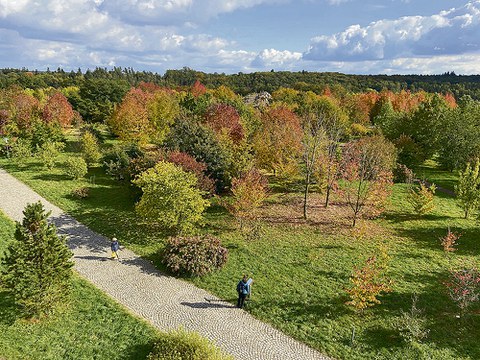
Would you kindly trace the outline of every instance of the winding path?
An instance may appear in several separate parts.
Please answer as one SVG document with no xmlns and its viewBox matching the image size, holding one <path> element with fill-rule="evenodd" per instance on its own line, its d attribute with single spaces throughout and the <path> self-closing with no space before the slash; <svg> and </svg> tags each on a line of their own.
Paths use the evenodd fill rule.
<svg viewBox="0 0 480 360">
<path fill-rule="evenodd" d="M 12 219 L 20 221 L 23 217 L 22 212 L 27 203 L 41 201 L 47 210 L 52 211 L 50 220 L 58 227 L 59 233 L 67 235 L 69 245 L 74 254 L 75 268 L 77 272 L 134 313 L 149 321 L 160 330 L 168 330 L 182 326 L 188 330 L 195 331 L 215 342 L 218 346 L 238 359 L 259 360 L 327 360 L 326 356 L 287 336 L 270 326 L 254 318 L 246 312 L 236 308 L 187 282 L 162 274 L 148 262 L 127 249 L 121 252 L 122 261 L 105 261 L 109 253 L 109 240 L 91 230 L 46 200 L 2 169 L 0 169 L 0 210 Z"/>
</svg>

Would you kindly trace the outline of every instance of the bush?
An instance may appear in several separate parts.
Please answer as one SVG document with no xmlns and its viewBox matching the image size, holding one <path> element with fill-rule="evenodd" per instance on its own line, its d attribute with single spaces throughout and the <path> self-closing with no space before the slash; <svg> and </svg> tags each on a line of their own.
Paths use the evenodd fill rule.
<svg viewBox="0 0 480 360">
<path fill-rule="evenodd" d="M 455 247 L 457 241 L 461 236 L 461 234 L 455 233 L 451 231 L 449 226 L 446 236 L 440 238 L 441 245 L 442 245 L 445 252 L 452 252 L 456 250 Z"/>
<path fill-rule="evenodd" d="M 207 339 L 194 332 L 187 332 L 184 330 L 181 329 L 177 330 L 173 330 L 164 334 L 157 340 L 151 353 L 148 355 L 147 360 L 234 360 L 232 356 L 223 354 L 220 349 L 219 349 Z"/>
<path fill-rule="evenodd" d="M 79 179 L 83 177 L 87 174 L 88 170 L 86 161 L 82 158 L 78 157 L 71 157 L 66 160 L 65 165 L 65 174 L 75 180 Z"/>
<path fill-rule="evenodd" d="M 130 145 L 128 146 L 116 146 L 106 153 L 104 157 L 104 167 L 107 174 L 108 174 L 117 180 L 123 180 L 129 178 L 128 172 L 128 168 L 132 159 L 142 156 L 142 152 L 135 146 Z"/>
<path fill-rule="evenodd" d="M 450 297 L 457 305 L 463 314 L 471 305 L 480 299 L 480 272 L 474 267 L 472 268 L 467 268 L 455 271 L 450 271 L 450 279 L 445 284 L 449 292 Z"/>
<path fill-rule="evenodd" d="M 417 304 L 418 298 L 415 294 L 412 299 L 412 306 L 410 311 L 406 312 L 402 311 L 402 313 L 395 326 L 399 331 L 402 338 L 408 343 L 419 342 L 424 339 L 428 336 L 429 330 L 425 328 L 426 319 L 422 316 L 423 314 L 422 310 L 417 308 Z"/>
<path fill-rule="evenodd" d="M 13 160 L 17 165 L 21 167 L 25 166 L 27 161 L 32 155 L 32 145 L 30 141 L 26 139 L 20 138 L 12 144 L 11 149 L 11 156 Z"/>
<path fill-rule="evenodd" d="M 72 190 L 71 194 L 74 198 L 81 199 L 89 198 L 90 192 L 89 188 L 85 187 L 82 187 Z"/>
<path fill-rule="evenodd" d="M 57 158 L 59 157 L 61 151 L 63 151 L 65 144 L 61 142 L 46 142 L 39 146 L 37 144 L 37 155 L 43 164 L 45 168 L 51 170 L 55 167 Z"/>
<path fill-rule="evenodd" d="M 163 261 L 169 270 L 175 273 L 181 273 L 191 275 L 201 276 L 220 268 L 226 264 L 228 256 L 228 250 L 221 246 L 220 240 L 210 235 L 187 237 L 173 237 L 169 239 L 163 252 Z"/>
<path fill-rule="evenodd" d="M 414 182 L 415 176 L 414 172 L 405 165 L 403 164 L 398 163 L 396 167 L 393 172 L 394 178 L 394 182 L 397 183 L 405 183 L 410 184 Z"/>
</svg>

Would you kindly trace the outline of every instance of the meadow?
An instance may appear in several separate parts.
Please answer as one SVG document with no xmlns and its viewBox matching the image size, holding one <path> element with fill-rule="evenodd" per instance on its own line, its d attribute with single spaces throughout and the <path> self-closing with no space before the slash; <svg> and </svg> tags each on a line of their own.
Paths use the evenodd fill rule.
<svg viewBox="0 0 480 360">
<path fill-rule="evenodd" d="M 351 229 L 348 208 L 341 197 L 334 197 L 331 206 L 326 209 L 322 206 L 323 194 L 316 194 L 311 197 L 309 221 L 302 220 L 302 194 L 289 187 L 277 186 L 262 209 L 258 234 L 247 237 L 238 229 L 237 222 L 214 200 L 207 212 L 205 227 L 200 231 L 218 235 L 229 251 L 229 261 L 223 269 L 200 278 L 188 278 L 196 285 L 233 303 L 236 297 L 235 284 L 244 272 L 255 280 L 247 311 L 259 319 L 271 324 L 297 339 L 333 357 L 343 359 L 429 359 L 480 359 L 480 318 L 478 305 L 462 316 L 448 295 L 443 282 L 448 278 L 448 271 L 466 264 L 477 264 L 480 247 L 478 240 L 479 231 L 477 219 L 463 219 L 462 212 L 451 195 L 438 190 L 435 197 L 436 207 L 432 213 L 422 216 L 415 215 L 407 201 L 408 185 L 396 183 L 385 214 L 379 219 L 362 221 Z M 98 232 L 109 237 L 117 236 L 122 244 L 155 263 L 160 270 L 166 271 L 158 254 L 169 234 L 153 226 L 143 223 L 135 217 L 134 206 L 139 194 L 127 184 L 113 180 L 99 167 L 91 169 L 84 180 L 69 180 L 59 167 L 49 172 L 34 158 L 22 168 L 6 159 L 0 159 L 0 166 L 30 186 L 43 196 Z M 344 304 L 348 299 L 346 291 L 352 271 L 378 250 L 379 246 L 385 247 L 391 258 L 388 273 L 393 282 L 393 291 L 381 297 L 381 303 L 359 314 Z M 122 342 L 126 355 L 135 348 L 145 350 L 154 332 L 146 328 L 141 331 L 115 329 L 117 322 L 107 316 L 114 314 L 116 319 L 120 311 L 97 292 L 90 288 L 84 306 L 82 313 L 86 318 L 70 316 L 77 326 L 104 326 L 111 323 L 113 328 L 104 329 L 109 333 L 138 333 L 138 338 Z M 402 339 L 397 328 L 399 316 L 410 309 L 415 295 L 429 331 L 428 337 L 421 343 L 409 344 Z M 450 190 L 457 179 L 455 174 L 439 170 L 431 161 L 417 170 L 420 175 Z M 448 227 L 462 234 L 456 253 L 445 254 L 438 239 L 445 235 Z M 107 353 L 114 348 L 110 344 L 93 342 L 78 334 L 70 337 L 83 346 L 97 346 Z M 90 188 L 90 197 L 82 200 L 73 198 L 70 191 L 82 186 Z M 74 286 L 79 291 L 89 286 L 80 280 Z M 6 298 L 0 308 L 6 309 L 13 304 Z M 92 301 L 92 297 L 101 298 L 107 305 Z M 19 323 L 19 332 L 27 331 L 21 327 L 34 325 Z M 98 318 L 110 319 L 98 324 Z M 136 320 L 130 326 L 140 326 Z M 68 151 L 58 162 L 64 161 Z M 96 333 L 82 330 L 82 334 Z M 10 225 L 3 225 L 7 232 Z M 8 317 L 1 322 L 8 324 Z"/>
</svg>

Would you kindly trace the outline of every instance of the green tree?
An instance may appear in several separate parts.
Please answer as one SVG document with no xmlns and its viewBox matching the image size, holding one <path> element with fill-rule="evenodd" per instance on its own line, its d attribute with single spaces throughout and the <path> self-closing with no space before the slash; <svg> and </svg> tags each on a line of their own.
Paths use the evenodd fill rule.
<svg viewBox="0 0 480 360">
<path fill-rule="evenodd" d="M 89 167 L 94 164 L 99 162 L 102 156 L 101 152 L 100 147 L 96 138 L 91 132 L 87 131 L 81 136 L 81 145 L 82 155 L 85 161 Z"/>
<path fill-rule="evenodd" d="M 27 139 L 18 138 L 12 145 L 11 150 L 11 155 L 14 162 L 20 167 L 24 167 L 27 161 L 32 155 L 32 146 L 30 141 Z"/>
<path fill-rule="evenodd" d="M 68 297 L 69 288 L 72 274 L 71 268 L 74 264 L 71 262 L 72 252 L 67 248 L 65 238 L 57 236 L 57 229 L 53 224 L 49 224 L 47 220 L 50 214 L 46 212 L 42 204 L 38 202 L 33 204 L 28 204 L 23 212 L 24 216 L 22 223 L 17 222 L 15 235 L 15 239 L 8 248 L 6 257 L 2 261 L 5 266 L 3 277 L 4 283 L 14 294 L 16 301 L 21 307 L 26 316 L 38 316 L 49 313 L 59 304 L 64 302 Z"/>
<path fill-rule="evenodd" d="M 138 214 L 166 228 L 175 230 L 181 233 L 190 233 L 194 231 L 195 226 L 201 222 L 203 218 L 203 212 L 209 206 L 209 202 L 202 198 L 202 192 L 196 188 L 197 179 L 195 175 L 191 173 L 183 171 L 179 166 L 166 162 L 162 161 L 140 175 L 133 183 L 142 189 L 143 193 L 142 198 L 136 206 L 136 210 Z"/>
<path fill-rule="evenodd" d="M 457 200 L 460 206 L 464 212 L 464 218 L 467 219 L 471 211 L 477 208 L 477 207 L 480 202 L 480 176 L 479 172 L 480 164 L 478 158 L 473 166 L 469 163 L 467 163 L 465 170 L 459 172 L 459 177 L 457 185 L 455 187 L 455 191 L 457 196 Z"/>
</svg>

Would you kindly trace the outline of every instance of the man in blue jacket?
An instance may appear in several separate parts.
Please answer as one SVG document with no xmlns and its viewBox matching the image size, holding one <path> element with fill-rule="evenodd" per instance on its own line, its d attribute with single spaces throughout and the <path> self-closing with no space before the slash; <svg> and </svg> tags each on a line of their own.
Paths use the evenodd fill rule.
<svg viewBox="0 0 480 360">
<path fill-rule="evenodd" d="M 237 285 L 237 290 L 238 296 L 237 307 L 239 308 L 243 308 L 244 304 L 246 298 L 250 292 L 250 286 L 247 282 L 248 280 L 248 276 L 244 275 Z"/>
</svg>

